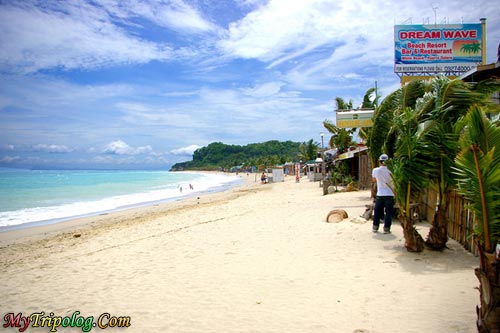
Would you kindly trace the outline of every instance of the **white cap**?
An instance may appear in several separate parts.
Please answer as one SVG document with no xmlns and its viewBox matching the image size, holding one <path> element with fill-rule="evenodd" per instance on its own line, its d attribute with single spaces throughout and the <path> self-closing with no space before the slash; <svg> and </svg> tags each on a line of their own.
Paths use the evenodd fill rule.
<svg viewBox="0 0 500 333">
<path fill-rule="evenodd" d="M 385 161 L 389 159 L 388 155 L 386 154 L 382 154 L 381 156 L 380 154 L 379 160 L 381 161 Z"/>
</svg>

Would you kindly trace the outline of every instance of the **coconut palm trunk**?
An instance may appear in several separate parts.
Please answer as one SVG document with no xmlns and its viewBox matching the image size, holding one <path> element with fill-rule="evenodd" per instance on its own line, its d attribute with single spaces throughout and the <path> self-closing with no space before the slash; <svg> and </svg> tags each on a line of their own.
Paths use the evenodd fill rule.
<svg viewBox="0 0 500 333">
<path fill-rule="evenodd" d="M 427 238 L 425 242 L 426 246 L 434 250 L 442 250 L 446 248 L 446 244 L 448 240 L 448 232 L 447 201 L 445 201 L 443 205 L 438 204 L 438 206 L 436 209 Z"/>
<path fill-rule="evenodd" d="M 479 289 L 480 295 L 480 305 L 476 307 L 478 332 L 500 332 L 500 308 L 499 304 L 500 300 L 500 286 L 498 261 L 497 254 L 485 252 L 484 246 L 478 244 L 481 266 L 475 269 L 475 274 L 479 281 L 480 285 Z"/>
<path fill-rule="evenodd" d="M 398 218 L 402 226 L 405 240 L 405 248 L 410 252 L 422 252 L 424 248 L 424 241 L 422 237 L 415 228 L 410 212 L 411 199 L 411 182 L 408 182 L 406 192 L 405 198 L 400 198 L 405 201 L 404 205 L 400 205 L 400 209 L 399 213 Z"/>
<path fill-rule="evenodd" d="M 425 243 L 428 248 L 440 251 L 446 248 L 446 244 L 448 240 L 448 217 L 447 215 L 450 195 L 449 194 L 452 181 L 451 172 L 451 165 L 458 149 L 442 149 L 442 144 L 437 145 L 443 153 L 448 153 L 449 155 L 444 158 L 441 158 L 436 164 L 439 169 L 435 172 L 439 175 L 436 180 L 438 192 L 438 202 L 431 222 L 431 226 Z M 455 139 L 453 145 L 458 146 Z"/>
</svg>

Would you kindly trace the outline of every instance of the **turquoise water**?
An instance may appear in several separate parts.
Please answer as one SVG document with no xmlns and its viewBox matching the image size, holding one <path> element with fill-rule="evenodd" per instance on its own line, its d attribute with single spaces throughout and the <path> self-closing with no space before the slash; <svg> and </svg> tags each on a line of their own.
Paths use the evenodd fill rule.
<svg viewBox="0 0 500 333">
<path fill-rule="evenodd" d="M 0 170 L 0 228 L 10 226 L 43 221 L 54 221 L 111 211 L 127 207 L 137 206 L 155 202 L 175 200 L 201 192 L 222 190 L 238 182 L 240 178 L 220 174 L 156 171 L 63 171 L 45 170 L 41 171 L 31 170 Z"/>
</svg>

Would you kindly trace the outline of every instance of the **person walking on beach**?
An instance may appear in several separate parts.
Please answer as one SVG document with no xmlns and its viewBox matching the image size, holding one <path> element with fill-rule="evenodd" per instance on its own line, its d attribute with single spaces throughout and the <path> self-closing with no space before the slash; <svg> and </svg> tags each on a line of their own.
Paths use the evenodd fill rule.
<svg viewBox="0 0 500 333">
<path fill-rule="evenodd" d="M 372 174 L 372 181 L 377 183 L 377 191 L 374 211 L 373 220 L 373 232 L 378 232 L 381 217 L 384 216 L 384 233 L 386 234 L 390 233 L 392 222 L 392 211 L 394 207 L 394 197 L 392 175 L 389 169 L 387 168 L 386 163 L 389 155 L 383 154 L 379 158 L 379 167 L 373 169 Z"/>
<path fill-rule="evenodd" d="M 265 173 L 263 172 L 261 176 L 261 183 L 263 184 L 267 183 L 267 177 Z"/>
</svg>

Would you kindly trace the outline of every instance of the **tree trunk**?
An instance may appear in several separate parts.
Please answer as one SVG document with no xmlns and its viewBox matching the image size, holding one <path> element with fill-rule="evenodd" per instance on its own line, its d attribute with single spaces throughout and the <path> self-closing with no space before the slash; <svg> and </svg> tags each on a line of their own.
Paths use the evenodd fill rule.
<svg viewBox="0 0 500 333">
<path fill-rule="evenodd" d="M 433 220 L 425 245 L 431 249 L 441 251 L 446 248 L 446 244 L 448 239 L 447 230 L 447 220 L 446 215 L 447 209 L 447 205 L 442 206 L 438 205 L 436 211 L 434 215 Z"/>
<path fill-rule="evenodd" d="M 424 241 L 422 237 L 415 228 L 412 221 L 411 217 L 409 218 L 404 215 L 400 214 L 399 219 L 401 222 L 403 229 L 404 236 L 405 240 L 405 246 L 408 252 L 422 252 L 424 248 Z"/>
<path fill-rule="evenodd" d="M 477 317 L 477 324 L 478 332 L 485 333 L 496 333 L 500 332 L 500 296 L 499 273 L 499 262 L 496 258 L 496 254 L 485 253 L 480 244 L 478 245 L 481 267 L 475 269 L 475 273 L 480 283 L 480 306 L 476 307 Z"/>
<path fill-rule="evenodd" d="M 331 184 L 331 181 L 328 179 L 324 179 L 322 180 L 323 190 L 323 195 L 327 195 L 328 193 L 328 188 Z"/>
</svg>

